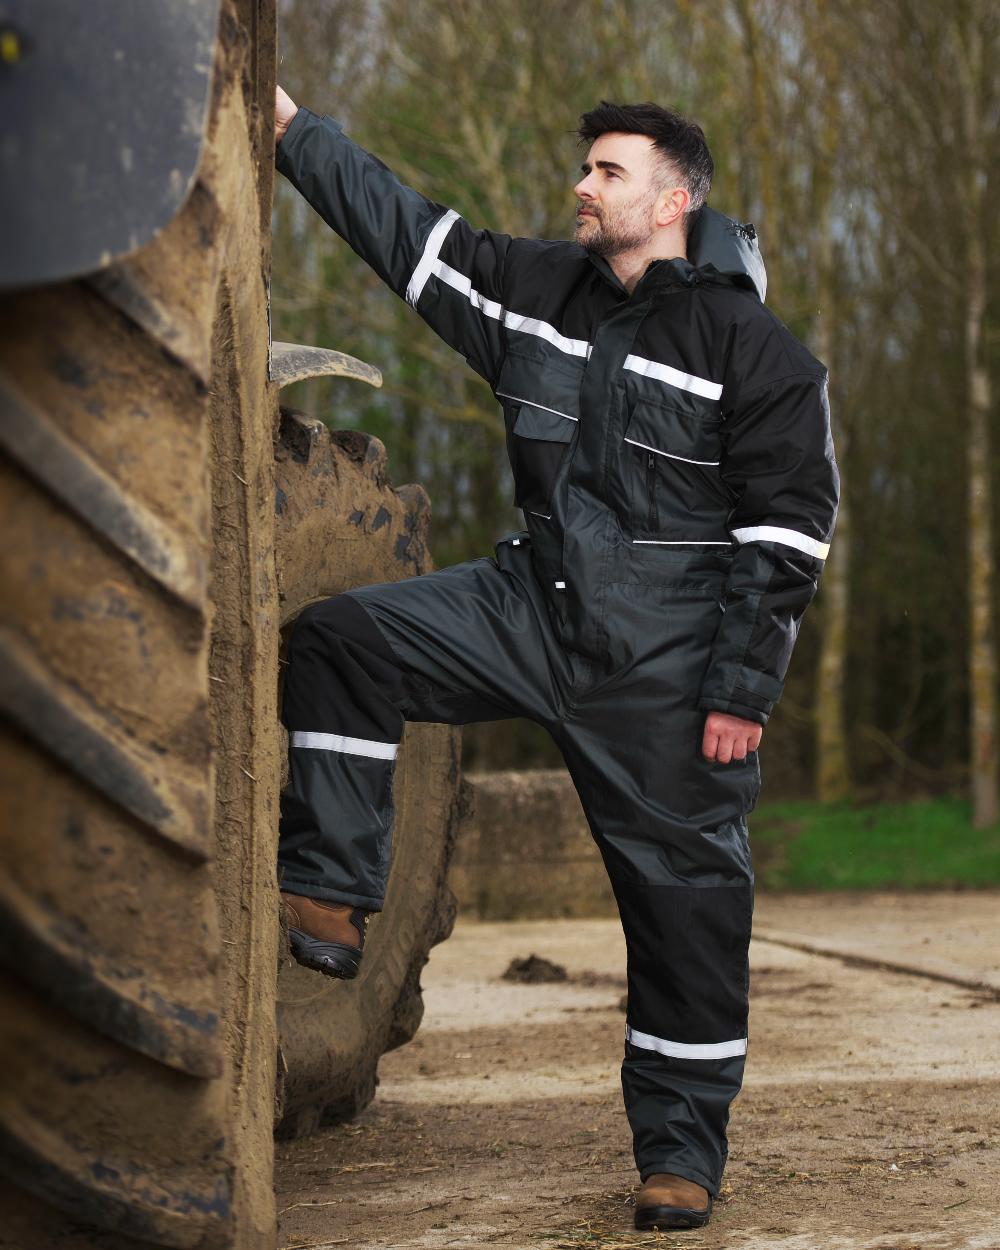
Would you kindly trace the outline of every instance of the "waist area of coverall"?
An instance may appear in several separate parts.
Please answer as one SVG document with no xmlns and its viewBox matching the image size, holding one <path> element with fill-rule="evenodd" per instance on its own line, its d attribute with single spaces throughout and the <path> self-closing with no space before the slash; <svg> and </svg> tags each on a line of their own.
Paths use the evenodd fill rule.
<svg viewBox="0 0 1000 1250">
<path fill-rule="evenodd" d="M 498 567 L 510 573 L 519 593 L 540 597 L 547 604 L 554 638 L 567 655 L 572 678 L 565 692 L 565 704 L 547 725 L 561 749 L 600 840 L 611 874 L 636 882 L 709 886 L 743 884 L 751 877 L 745 817 L 757 802 L 761 778 L 756 752 L 726 764 L 705 759 L 701 749 L 706 714 L 697 705 L 721 611 L 725 561 L 694 552 L 675 552 L 665 561 L 609 559 L 596 619 L 606 632 L 605 650 L 599 660 L 576 648 L 576 638 L 595 622 L 574 620 L 571 613 L 587 610 L 548 585 L 553 568 L 526 530 L 503 537 L 496 545 Z"/>
<path fill-rule="evenodd" d="M 609 511 L 588 528 L 571 534 L 541 520 L 520 533 L 519 550 L 529 556 L 539 590 L 550 607 L 550 615 L 561 646 L 587 661 L 592 680 L 606 680 L 636 664 L 658 661 L 677 668 L 677 680 L 699 688 L 720 621 L 728 574 L 735 547 L 633 544 Z M 691 668 L 700 662 L 702 672 Z"/>
</svg>

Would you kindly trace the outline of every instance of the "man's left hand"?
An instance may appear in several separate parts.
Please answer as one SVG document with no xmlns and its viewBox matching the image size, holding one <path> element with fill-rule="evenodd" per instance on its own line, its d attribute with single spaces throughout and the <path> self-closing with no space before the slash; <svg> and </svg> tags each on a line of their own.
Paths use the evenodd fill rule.
<svg viewBox="0 0 1000 1250">
<path fill-rule="evenodd" d="M 743 760 L 749 751 L 756 750 L 762 737 L 763 727 L 758 723 L 720 712 L 710 712 L 706 719 L 702 745 L 703 755 L 707 760 L 728 763 L 735 759 Z"/>
</svg>

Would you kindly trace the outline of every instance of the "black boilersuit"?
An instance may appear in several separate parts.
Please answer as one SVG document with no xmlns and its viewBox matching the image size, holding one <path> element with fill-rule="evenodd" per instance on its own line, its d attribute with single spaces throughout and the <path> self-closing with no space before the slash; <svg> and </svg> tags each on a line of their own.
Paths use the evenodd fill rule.
<svg viewBox="0 0 1000 1250">
<path fill-rule="evenodd" d="M 622 1083 L 640 1174 L 672 1171 L 717 1193 L 725 1161 L 728 1107 L 741 1086 L 747 1043 L 748 953 L 754 886 L 746 820 L 761 787 L 757 753 L 727 764 L 705 761 L 700 745 L 706 716 L 713 709 L 764 724 L 779 695 L 803 611 L 815 593 L 835 521 L 839 485 L 830 432 L 825 369 L 763 305 L 764 273 L 753 230 L 705 208 L 688 243 L 691 258 L 653 261 L 630 296 L 606 262 L 572 242 L 518 238 L 470 227 L 459 215 L 400 183 L 384 164 L 351 141 L 335 121 L 300 108 L 278 149 L 278 168 L 358 254 L 488 381 L 504 410 L 507 449 L 526 528 L 498 538 L 493 554 L 402 581 L 356 588 L 305 610 L 293 630 L 283 706 L 290 737 L 291 778 L 282 800 L 280 867 L 284 890 L 376 909 L 382 906 L 389 867 L 394 760 L 405 721 L 468 722 L 524 716 L 546 727 L 563 753 L 615 892 L 627 943 L 629 995 Z"/>
</svg>

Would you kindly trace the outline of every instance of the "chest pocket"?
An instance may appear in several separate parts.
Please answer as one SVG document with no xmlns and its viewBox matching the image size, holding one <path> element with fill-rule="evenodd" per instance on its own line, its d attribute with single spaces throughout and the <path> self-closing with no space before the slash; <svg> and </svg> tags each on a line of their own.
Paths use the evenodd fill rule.
<svg viewBox="0 0 1000 1250">
<path fill-rule="evenodd" d="M 635 399 L 628 413 L 623 439 L 623 471 L 626 479 L 630 513 L 630 527 L 633 540 L 698 541 L 705 531 L 704 505 L 722 492 L 719 470 L 721 455 L 721 417 L 702 416 L 676 406 Z"/>
<path fill-rule="evenodd" d="M 626 443 L 650 450 L 656 454 L 709 468 L 718 467 L 721 459 L 721 417 L 703 417 L 685 411 L 678 407 L 646 401 L 636 401 L 628 416 L 624 437 Z"/>
<path fill-rule="evenodd" d="M 508 445 L 515 484 L 514 505 L 543 516 L 549 516 L 554 484 L 573 437 L 577 422 L 574 418 L 525 402 L 512 404 Z"/>
</svg>

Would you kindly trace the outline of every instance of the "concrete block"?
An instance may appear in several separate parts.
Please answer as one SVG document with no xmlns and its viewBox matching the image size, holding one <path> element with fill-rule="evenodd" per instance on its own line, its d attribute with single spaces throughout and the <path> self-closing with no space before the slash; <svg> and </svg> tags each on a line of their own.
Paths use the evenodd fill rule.
<svg viewBox="0 0 1000 1250">
<path fill-rule="evenodd" d="M 605 870 L 571 778 L 565 769 L 464 773 L 471 792 L 469 810 L 460 824 L 456 849 L 450 872 L 450 882 L 463 913 L 486 920 L 615 916 L 616 906 Z"/>
</svg>

